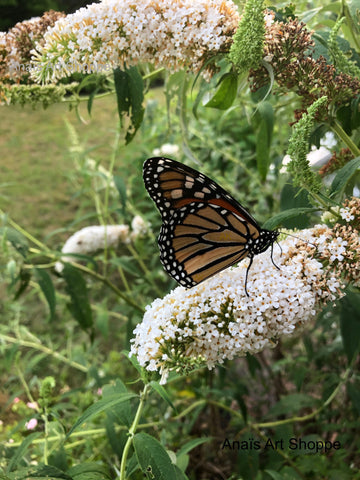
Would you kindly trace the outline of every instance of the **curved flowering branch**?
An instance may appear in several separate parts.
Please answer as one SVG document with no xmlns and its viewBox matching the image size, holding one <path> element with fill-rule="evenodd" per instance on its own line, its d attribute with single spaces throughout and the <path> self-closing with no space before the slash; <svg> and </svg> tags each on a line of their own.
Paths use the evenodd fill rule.
<svg viewBox="0 0 360 480">
<path fill-rule="evenodd" d="M 58 21 L 44 36 L 45 42 L 34 54 L 33 59 L 37 67 L 32 72 L 33 79 L 40 82 L 55 81 L 76 71 L 85 72 L 111 70 L 116 67 L 132 66 L 142 62 L 149 62 L 157 66 L 163 66 L 172 71 L 188 68 L 195 72 L 200 70 L 209 57 L 219 52 L 228 50 L 228 44 L 238 25 L 239 17 L 235 4 L 230 0 L 175 0 L 170 2 L 166 0 L 124 0 L 120 3 L 116 0 L 104 0 L 98 4 L 92 4 Z"/>
<path fill-rule="evenodd" d="M 359 287 L 360 245 L 358 230 L 359 223 L 358 215 L 360 200 L 355 198 L 340 211 L 345 225 L 336 224 L 332 229 L 323 224 L 299 233 L 304 242 L 289 236 L 281 242 L 282 255 L 277 255 L 275 260 L 281 270 L 274 269 L 269 252 L 256 256 L 250 271 L 248 285 L 249 297 L 245 296 L 244 285 L 247 263 L 243 262 L 237 268 L 229 269 L 190 289 L 179 287 L 162 299 L 156 299 L 147 309 L 142 322 L 136 327 L 131 353 L 137 356 L 140 365 L 151 371 L 158 371 L 162 376 L 161 382 L 165 384 L 169 371 L 179 369 L 189 371 L 196 366 L 206 366 L 210 369 L 227 359 L 259 352 L 265 348 L 274 346 L 277 338 L 299 332 L 316 314 L 320 307 L 344 295 L 344 282 L 351 282 Z"/>
<path fill-rule="evenodd" d="M 129 226 L 124 224 L 120 225 L 98 225 L 85 227 L 78 231 L 67 239 L 62 249 L 62 254 L 93 254 L 101 250 L 112 247 L 116 248 L 120 243 L 128 244 L 137 238 L 146 235 L 149 229 L 148 224 L 139 216 L 137 215 L 133 218 L 131 226 L 133 230 L 130 232 Z M 55 270 L 59 272 L 63 270 L 63 262 L 70 262 L 74 261 L 74 256 L 62 256 L 62 262 L 55 263 Z"/>
</svg>

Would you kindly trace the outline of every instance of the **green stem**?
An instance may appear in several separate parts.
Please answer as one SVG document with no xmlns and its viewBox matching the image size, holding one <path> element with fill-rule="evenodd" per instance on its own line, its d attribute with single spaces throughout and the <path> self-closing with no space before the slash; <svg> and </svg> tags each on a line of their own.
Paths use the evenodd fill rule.
<svg viewBox="0 0 360 480">
<path fill-rule="evenodd" d="M 144 386 L 143 392 L 140 395 L 140 400 L 138 408 L 133 422 L 129 430 L 128 434 L 128 438 L 123 451 L 121 462 L 120 473 L 119 480 L 125 480 L 126 463 L 130 448 L 133 442 L 133 438 L 139 423 L 141 416 L 145 403 L 149 389 L 151 388 L 149 383 Z"/>
<path fill-rule="evenodd" d="M 165 71 L 165 68 L 163 67 L 160 68 L 155 70 L 143 76 L 143 80 L 146 80 L 152 77 L 157 75 L 157 74 Z"/>
<path fill-rule="evenodd" d="M 127 303 L 132 306 L 143 314 L 144 314 L 144 309 L 136 303 L 137 302 L 126 295 L 119 289 L 106 277 L 84 266 L 74 262 L 74 264 L 72 261 L 72 265 L 91 276 L 101 281 L 111 289 L 121 298 Z"/>
<path fill-rule="evenodd" d="M 44 422 L 44 464 L 47 465 L 48 463 L 48 444 L 49 430 L 48 419 L 47 410 L 45 406 L 44 408 L 44 412 L 42 416 L 42 418 Z"/>
<path fill-rule="evenodd" d="M 19 232 L 29 240 L 39 247 L 47 252 L 50 250 L 46 247 L 46 245 L 41 242 L 34 237 L 28 232 L 10 218 L 6 218 L 8 219 L 6 220 L 8 224 Z M 1 215 L 5 215 L 5 213 L 0 208 L 0 213 Z"/>
<path fill-rule="evenodd" d="M 344 374 L 342 378 L 337 386 L 327 399 L 319 408 L 308 414 L 303 416 L 299 416 L 273 422 L 259 423 L 251 426 L 258 429 L 271 428 L 278 426 L 296 422 L 302 422 L 310 420 L 316 416 L 330 404 L 337 395 L 341 388 L 346 383 L 352 372 L 352 365 L 350 365 Z"/>
<path fill-rule="evenodd" d="M 15 338 L 4 334 L 0 334 L 0 339 L 1 339 L 9 343 L 11 343 L 41 351 L 46 354 L 52 356 L 66 364 L 83 372 L 86 373 L 88 372 L 88 368 L 74 361 L 70 360 L 56 351 L 54 351 L 40 343 L 24 340 L 20 338 Z"/>
<path fill-rule="evenodd" d="M 82 265 L 75 262 L 71 262 L 73 266 L 77 268 L 87 274 L 99 280 L 110 288 L 121 298 L 127 303 L 135 308 L 143 314 L 144 313 L 144 309 L 128 296 L 126 295 L 119 289 L 106 277 Z M 56 258 L 55 256 L 49 253 L 45 253 L 50 258 Z M 36 253 L 36 250 L 32 249 L 33 252 Z M 37 253 L 41 254 L 41 251 Z"/>
<path fill-rule="evenodd" d="M 120 140 L 120 135 L 117 130 L 115 137 L 114 144 L 112 149 L 110 161 L 110 165 L 108 169 L 109 175 L 107 179 L 103 209 L 103 213 L 100 214 L 100 220 L 104 226 L 106 232 L 106 225 L 110 223 L 108 208 L 109 206 L 110 182 L 113 176 L 113 173 L 116 157 L 117 152 L 119 148 Z M 105 244 L 104 253 L 103 272 L 103 276 L 106 276 L 108 263 L 108 253 L 107 236 L 105 232 Z"/>
<path fill-rule="evenodd" d="M 355 157 L 356 157 L 360 156 L 360 150 L 357 146 L 352 140 L 346 133 L 341 126 L 335 119 L 331 124 L 331 128 L 338 136 L 348 147 L 351 151 Z"/>
<path fill-rule="evenodd" d="M 37 405 L 32 395 L 28 386 L 27 382 L 26 382 L 21 369 L 20 368 L 18 364 L 18 359 L 17 359 L 15 368 L 18 376 L 21 383 L 22 384 L 27 396 L 29 399 L 29 401 L 35 405 Z M 37 407 L 36 406 L 36 411 L 39 412 L 39 408 Z"/>
<path fill-rule="evenodd" d="M 341 11 L 341 15 L 345 15 L 348 26 L 348 30 L 352 38 L 355 45 L 356 50 L 359 51 L 360 49 L 360 43 L 355 30 L 354 21 L 352 17 L 351 16 L 346 0 L 342 0 Z"/>
<path fill-rule="evenodd" d="M 135 259 L 136 259 L 140 266 L 144 274 L 145 280 L 147 280 L 150 285 L 152 285 L 155 290 L 159 296 L 160 298 L 163 294 L 163 293 L 157 285 L 156 283 L 154 286 L 154 282 L 150 281 L 151 275 L 150 271 L 147 268 L 145 264 L 134 247 L 130 244 L 128 244 L 127 247 L 130 252 Z"/>
</svg>

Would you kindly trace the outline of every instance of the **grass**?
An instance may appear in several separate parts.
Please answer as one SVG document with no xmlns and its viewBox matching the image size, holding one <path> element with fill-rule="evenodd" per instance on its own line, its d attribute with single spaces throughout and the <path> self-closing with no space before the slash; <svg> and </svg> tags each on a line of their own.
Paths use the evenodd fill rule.
<svg viewBox="0 0 360 480">
<path fill-rule="evenodd" d="M 66 226 L 73 220 L 79 205 L 79 199 L 75 197 L 67 176 L 74 167 L 69 150 L 69 136 L 65 123 L 65 119 L 71 123 L 77 131 L 80 141 L 90 148 L 96 148 L 90 153 L 93 158 L 100 159 L 102 164 L 106 165 L 111 154 L 114 137 L 119 121 L 115 96 L 110 96 L 94 101 L 91 117 L 87 113 L 85 101 L 80 108 L 80 112 L 87 122 L 81 122 L 74 111 L 70 111 L 67 104 L 54 105 L 45 110 L 41 109 L 35 110 L 28 106 L 4 106 L 0 108 L 0 206 L 18 223 L 34 235 L 42 238 L 52 231 Z M 139 141 L 136 137 L 132 144 L 120 150 L 116 163 L 116 169 L 123 171 L 124 164 L 136 154 L 137 145 Z"/>
</svg>

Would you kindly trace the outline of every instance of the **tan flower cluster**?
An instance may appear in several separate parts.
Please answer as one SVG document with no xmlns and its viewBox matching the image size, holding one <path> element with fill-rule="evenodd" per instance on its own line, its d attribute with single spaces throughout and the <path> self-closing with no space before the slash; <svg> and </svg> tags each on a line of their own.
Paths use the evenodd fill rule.
<svg viewBox="0 0 360 480">
<path fill-rule="evenodd" d="M 30 64 L 31 58 L 31 51 L 35 46 L 35 44 L 42 45 L 44 41 L 44 34 L 49 26 L 53 26 L 58 19 L 66 15 L 63 13 L 50 10 L 40 17 L 18 23 L 6 33 L 0 32 L 0 80 L 7 83 L 27 82 L 29 77 L 29 73 L 27 68 Z"/>
<path fill-rule="evenodd" d="M 349 148 L 342 148 L 339 153 L 333 152 L 332 156 L 324 166 L 319 170 L 319 175 L 324 176 L 330 174 L 341 168 L 347 163 L 355 157 Z"/>
<path fill-rule="evenodd" d="M 317 114 L 318 119 L 326 119 L 327 113 L 327 108 L 330 103 L 336 106 L 345 104 L 357 96 L 360 92 L 360 83 L 358 79 L 344 73 L 336 74 L 334 65 L 327 63 L 324 57 L 314 58 L 311 52 L 314 46 L 311 32 L 306 29 L 304 24 L 295 19 L 287 23 L 281 22 L 275 22 L 267 26 L 266 32 L 264 54 L 265 60 L 272 66 L 275 80 L 281 90 L 286 91 L 292 90 L 302 97 L 302 108 L 294 112 L 297 121 L 306 109 L 318 99 L 324 96 L 328 96 L 328 104 L 323 106 Z M 270 82 L 267 70 L 263 67 L 250 70 L 251 87 L 254 92 Z"/>
</svg>

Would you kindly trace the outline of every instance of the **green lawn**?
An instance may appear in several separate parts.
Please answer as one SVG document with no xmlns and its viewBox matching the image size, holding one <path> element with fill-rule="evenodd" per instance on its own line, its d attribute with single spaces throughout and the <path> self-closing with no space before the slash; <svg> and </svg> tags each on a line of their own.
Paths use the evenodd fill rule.
<svg viewBox="0 0 360 480">
<path fill-rule="evenodd" d="M 116 129 L 119 121 L 115 96 L 110 96 L 94 101 L 91 118 L 88 114 L 85 101 L 80 108 L 81 116 L 86 120 L 86 124 L 80 121 L 73 110 L 69 111 L 68 104 L 54 105 L 45 110 L 41 109 L 34 110 L 30 107 L 10 106 L 0 107 L 0 207 L 11 215 L 14 220 L 36 236 L 44 237 L 48 232 L 67 226 L 73 219 L 80 200 L 74 196 L 74 191 L 66 175 L 75 167 L 69 151 L 69 135 L 65 122 L 65 118 L 73 125 L 77 132 L 81 143 L 88 148 L 97 148 L 89 154 L 106 166 L 111 153 Z M 116 169 L 130 157 L 139 140 L 135 138 L 133 144 L 121 150 L 116 162 Z"/>
</svg>

